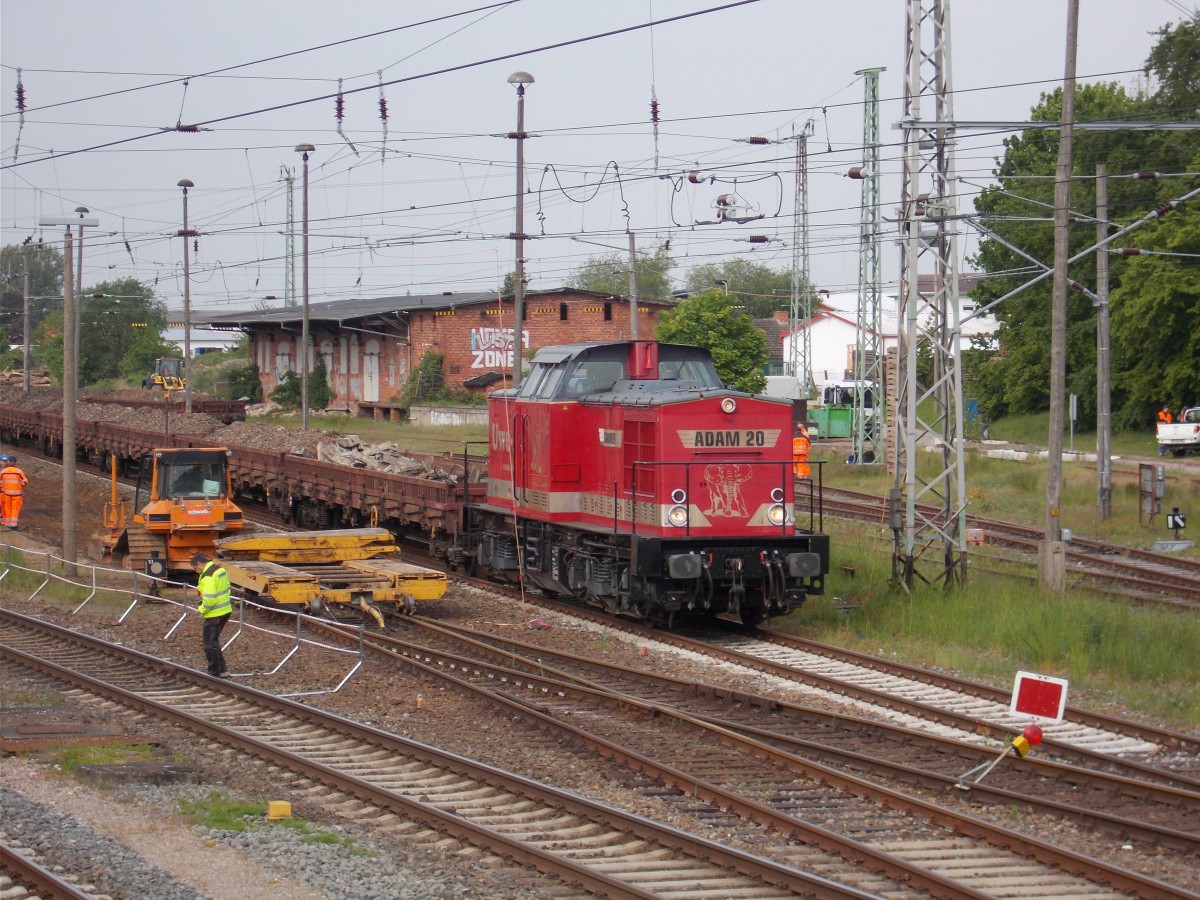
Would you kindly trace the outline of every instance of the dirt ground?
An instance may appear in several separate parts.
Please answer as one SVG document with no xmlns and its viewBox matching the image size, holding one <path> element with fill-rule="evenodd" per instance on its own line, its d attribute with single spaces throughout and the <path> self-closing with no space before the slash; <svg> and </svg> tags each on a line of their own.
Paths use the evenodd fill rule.
<svg viewBox="0 0 1200 900">
<path fill-rule="evenodd" d="M 24 451 L 5 446 L 3 450 L 17 456 L 17 465 L 25 471 L 29 482 L 24 492 L 24 503 L 20 517 L 20 532 L 5 535 L 15 546 L 42 545 L 61 552 L 63 541 L 63 514 L 64 492 L 61 466 Z M 106 486 L 98 471 L 81 463 L 78 468 L 77 487 L 75 491 L 76 515 L 76 545 L 79 558 L 99 560 L 101 541 L 104 534 L 103 521 L 104 508 L 111 498 L 111 486 Z"/>
</svg>

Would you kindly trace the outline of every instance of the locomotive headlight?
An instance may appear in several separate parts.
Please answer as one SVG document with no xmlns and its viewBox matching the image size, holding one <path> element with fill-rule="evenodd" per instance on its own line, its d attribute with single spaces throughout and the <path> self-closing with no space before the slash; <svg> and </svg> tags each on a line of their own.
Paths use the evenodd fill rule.
<svg viewBox="0 0 1200 900">
<path fill-rule="evenodd" d="M 779 504 L 775 504 L 770 507 L 767 512 L 767 517 L 770 524 L 777 526 L 784 524 L 786 517 L 785 509 L 783 505 Z"/>
<path fill-rule="evenodd" d="M 733 398 L 727 397 L 722 399 L 720 404 L 722 411 L 728 414 L 732 414 L 736 409 L 736 403 Z"/>
<path fill-rule="evenodd" d="M 782 503 L 784 499 L 784 492 L 782 488 L 774 488 L 771 492 L 771 498 L 774 503 Z"/>
<path fill-rule="evenodd" d="M 675 505 L 668 512 L 668 520 L 670 524 L 676 527 L 683 527 L 687 524 L 688 516 L 688 511 L 686 507 L 682 505 Z"/>
<path fill-rule="evenodd" d="M 686 502 L 687 496 L 686 491 L 682 489 L 675 489 L 671 495 L 672 502 L 676 504 L 682 504 Z"/>
</svg>

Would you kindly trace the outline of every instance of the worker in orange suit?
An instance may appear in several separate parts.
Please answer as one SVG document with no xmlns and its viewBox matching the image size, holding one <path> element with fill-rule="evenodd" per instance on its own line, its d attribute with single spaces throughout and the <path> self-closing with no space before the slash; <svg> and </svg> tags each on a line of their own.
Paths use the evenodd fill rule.
<svg viewBox="0 0 1200 900">
<path fill-rule="evenodd" d="M 0 489 L 0 523 L 12 530 L 19 530 L 19 518 L 23 502 L 23 489 L 29 483 L 26 474 L 16 464 L 16 458 L 9 454 L 0 454 Z"/>
<path fill-rule="evenodd" d="M 794 473 L 796 478 L 807 479 L 811 477 L 811 471 L 808 463 L 811 443 L 807 428 L 802 424 L 798 424 L 792 440 L 792 452 Z"/>
<path fill-rule="evenodd" d="M 1158 423 L 1169 424 L 1173 422 L 1173 417 L 1168 405 L 1164 405 L 1157 415 L 1157 419 Z"/>
</svg>

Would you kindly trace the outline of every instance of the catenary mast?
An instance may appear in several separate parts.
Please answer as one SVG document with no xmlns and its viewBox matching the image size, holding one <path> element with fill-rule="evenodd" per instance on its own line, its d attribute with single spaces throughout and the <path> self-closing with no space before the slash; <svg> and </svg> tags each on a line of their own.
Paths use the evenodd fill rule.
<svg viewBox="0 0 1200 900">
<path fill-rule="evenodd" d="M 881 305 L 882 285 L 881 260 L 880 145 L 879 75 L 883 67 L 859 70 L 856 74 L 864 75 L 864 93 L 863 165 L 859 171 L 862 182 L 857 320 L 858 338 L 855 349 L 854 374 L 856 385 L 854 401 L 853 459 L 859 463 L 880 462 L 879 432 L 883 424 L 883 359 Z M 868 398 L 866 388 L 869 384 L 872 396 Z"/>
<path fill-rule="evenodd" d="M 893 530 L 893 581 L 910 589 L 915 579 L 948 587 L 962 584 L 966 579 L 965 482 L 963 447 L 956 215 L 949 0 L 908 0 L 906 12 L 905 65 L 901 127 L 903 134 L 903 177 L 900 217 L 901 268 L 895 428 L 890 430 L 889 457 L 895 477 L 889 520 Z M 935 122 L 922 124 L 922 101 L 935 105 Z M 924 353 L 929 364 L 917 365 Z"/>
<path fill-rule="evenodd" d="M 811 369 L 812 363 L 810 321 L 813 313 L 812 306 L 813 293 L 810 274 L 808 216 L 807 139 L 812 127 L 811 119 L 799 134 L 794 136 L 796 147 L 796 186 L 793 231 L 793 251 L 791 296 L 789 316 L 789 373 L 799 381 L 800 399 L 811 399 L 813 395 Z"/>
</svg>

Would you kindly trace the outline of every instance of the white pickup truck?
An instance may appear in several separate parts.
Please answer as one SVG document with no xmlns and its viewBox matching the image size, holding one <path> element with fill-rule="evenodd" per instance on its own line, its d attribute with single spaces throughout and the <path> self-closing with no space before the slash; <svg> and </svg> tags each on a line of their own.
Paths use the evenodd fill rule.
<svg viewBox="0 0 1200 900">
<path fill-rule="evenodd" d="M 1159 447 L 1171 452 L 1174 456 L 1181 456 L 1189 451 L 1200 452 L 1200 407 L 1184 408 L 1176 422 L 1158 424 L 1156 437 Z"/>
</svg>

